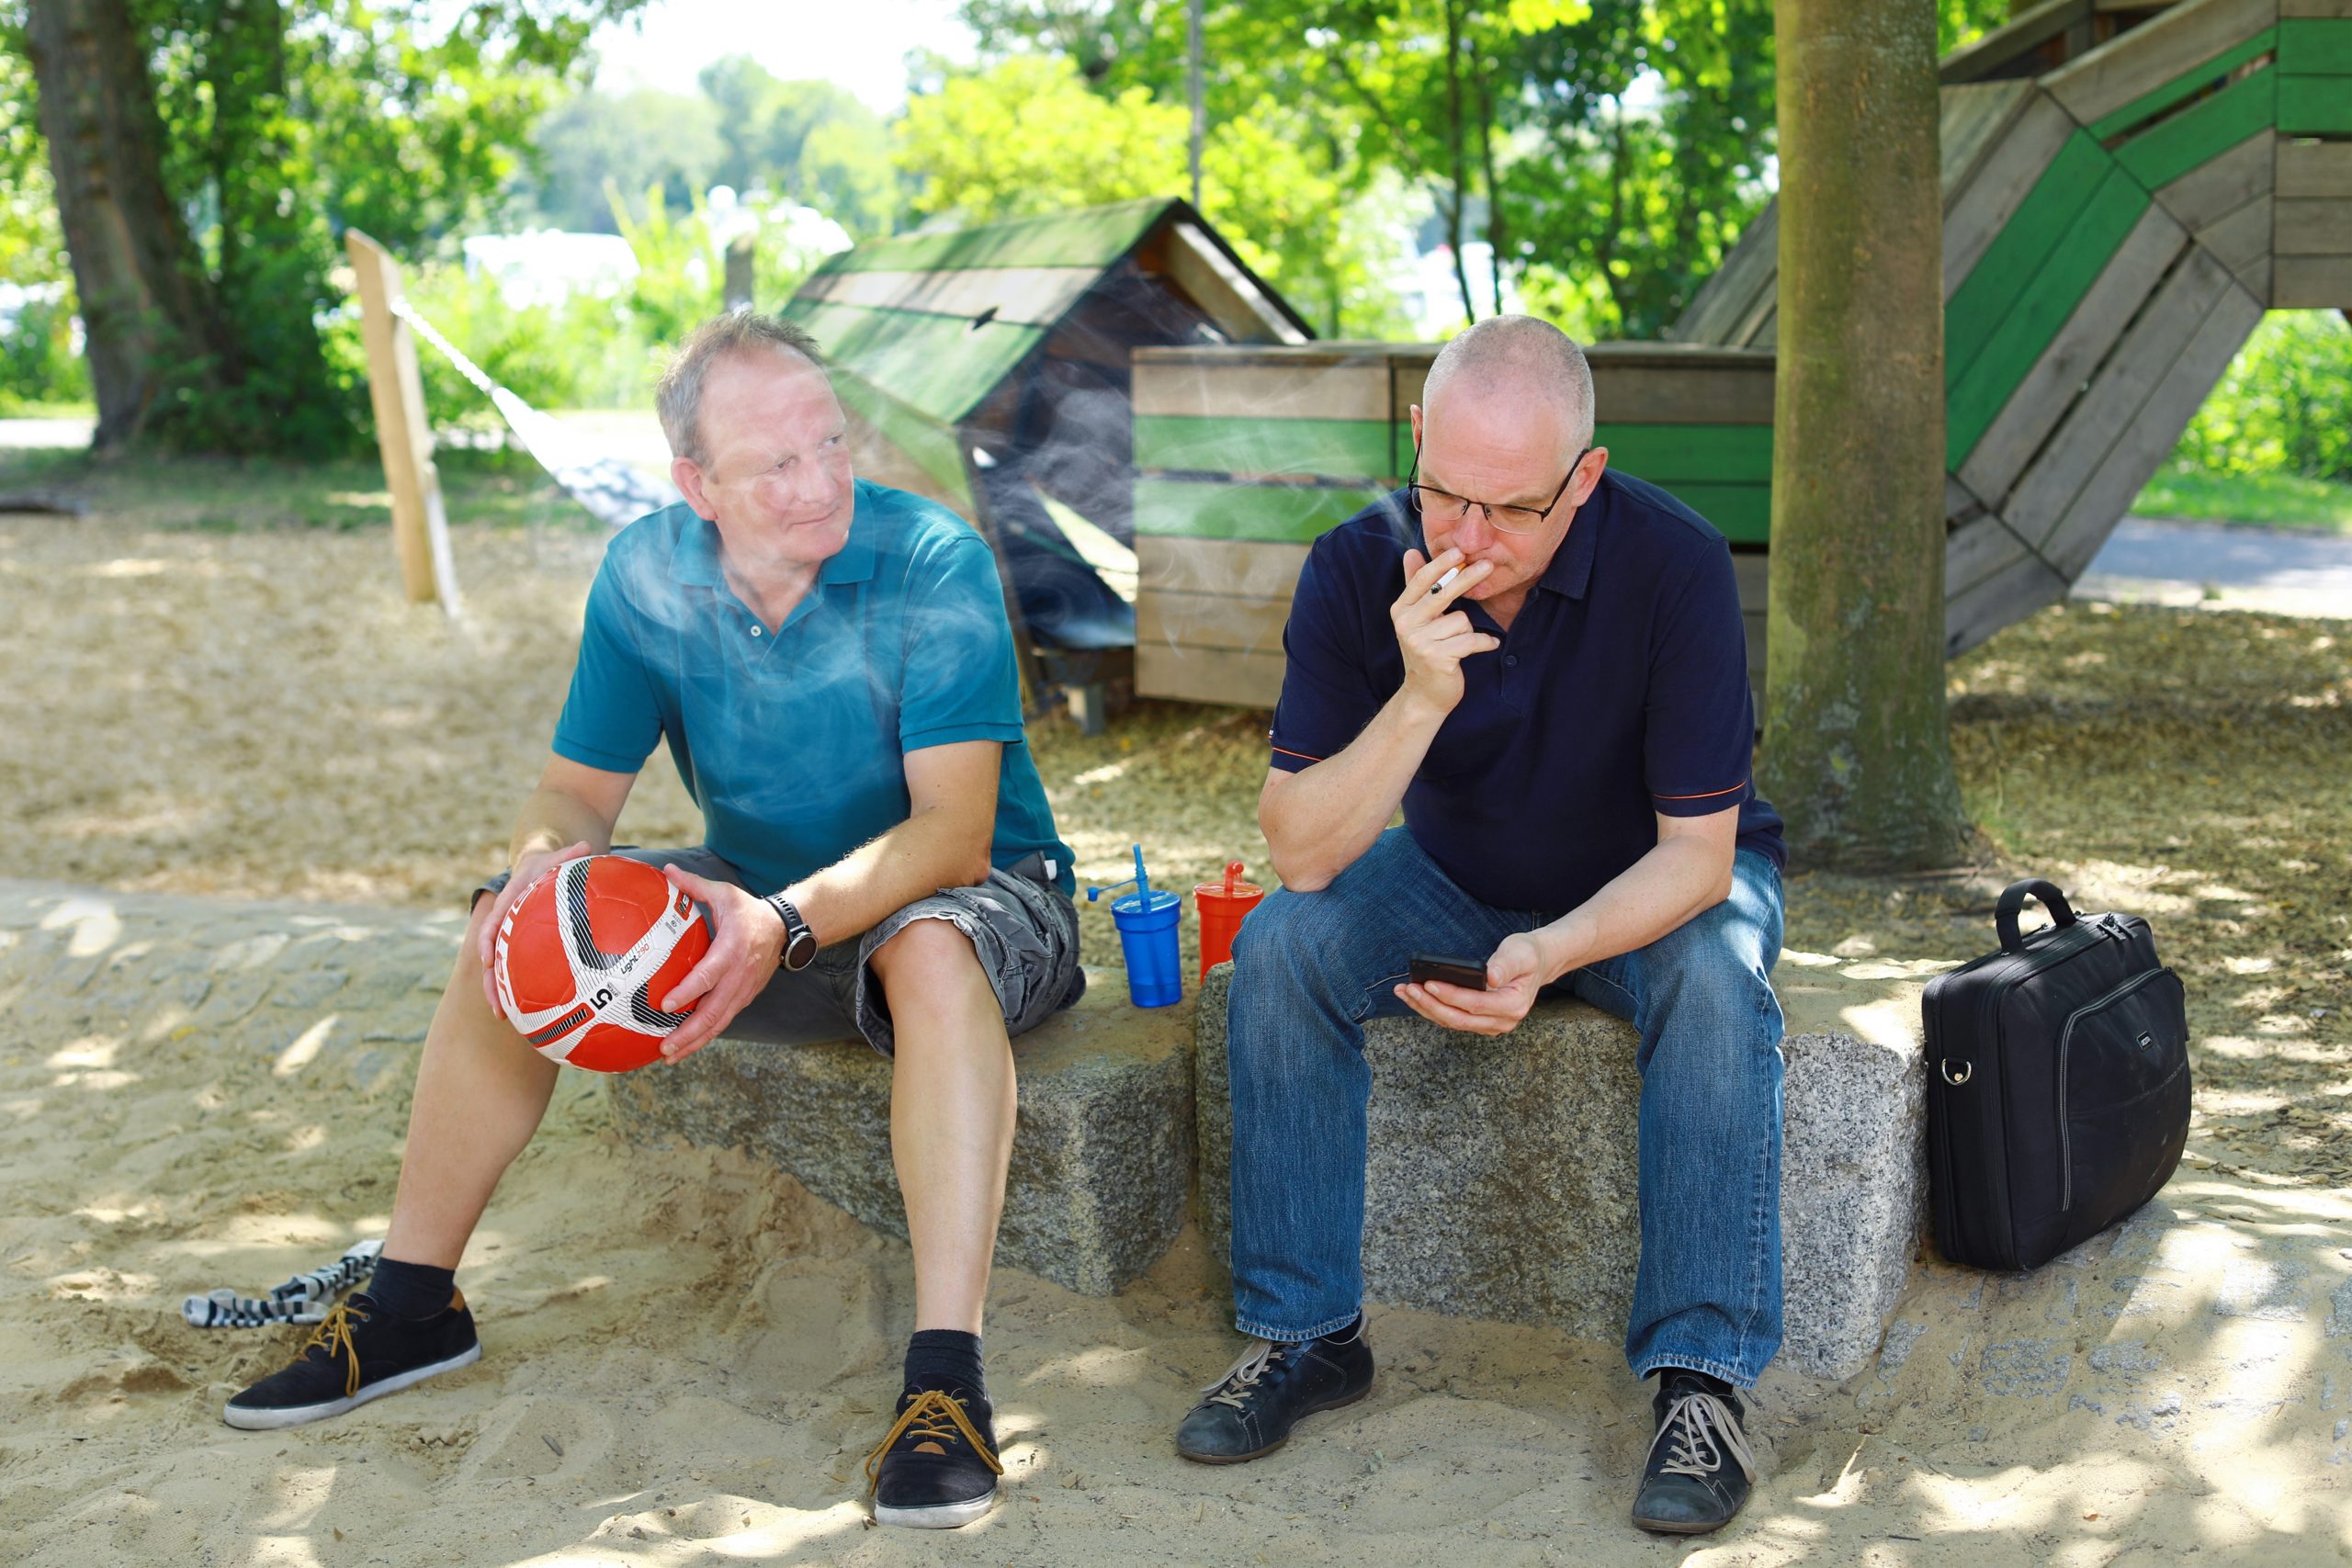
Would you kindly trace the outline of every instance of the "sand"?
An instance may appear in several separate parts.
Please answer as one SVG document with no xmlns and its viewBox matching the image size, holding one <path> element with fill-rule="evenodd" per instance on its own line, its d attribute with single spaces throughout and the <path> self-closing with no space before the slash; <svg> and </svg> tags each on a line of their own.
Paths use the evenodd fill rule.
<svg viewBox="0 0 2352 1568">
<path fill-rule="evenodd" d="M 224 1397 L 287 1356 L 300 1331 L 197 1331 L 179 1320 L 179 1297 L 218 1284 L 255 1292 L 384 1227 L 405 1119 L 407 1042 L 367 1081 L 287 1075 L 243 1024 L 177 1034 L 99 1007 L 0 1036 L 0 1557 L 30 1564 L 902 1562 L 1884 1563 L 2339 1562 L 2352 1551 L 2352 1199 L 2193 1156 L 2136 1221 L 2036 1275 L 2010 1280 L 1923 1262 L 1874 1368 L 1838 1387 L 1770 1375 L 1751 1420 L 1765 1479 L 1736 1528 L 1696 1544 L 1649 1540 L 1624 1523 L 1648 1416 L 1615 1348 L 1555 1332 L 1374 1307 L 1375 1393 L 1253 1466 L 1209 1470 L 1179 1461 L 1169 1437 L 1194 1394 L 1235 1353 L 1217 1271 L 1191 1234 L 1143 1280 L 1103 1301 L 1002 1270 L 992 1297 L 988 1351 L 1010 1475 L 1005 1502 L 982 1524 L 941 1536 L 870 1527 L 859 1465 L 885 1424 L 912 1295 L 907 1252 L 738 1155 L 623 1146 L 594 1079 L 568 1075 L 542 1135 L 510 1174 L 461 1271 L 488 1348 L 482 1364 L 334 1422 L 281 1435 L 234 1433 L 217 1419 Z M 11 802 L 4 873 L 102 955 L 109 938 L 59 885 L 202 896 L 187 923 L 263 919 L 235 897 L 356 900 L 447 923 L 451 887 L 492 864 L 560 697 L 594 536 L 460 531 L 473 615 L 458 627 L 398 603 L 382 535 L 200 533 L 1 517 L 0 791 Z M 1057 779 L 1057 804 L 1084 816 L 1087 771 L 1170 766 L 1148 740 L 1186 724 L 1246 733 L 1250 716 L 1146 716 L 1146 746 Z M 1183 818 L 1171 802 L 1171 859 L 1202 874 L 1241 833 L 1224 807 Z M 637 837 L 691 834 L 692 808 L 657 766 L 624 819 Z M 1080 849 L 1088 874 L 1114 874 L 1125 829 L 1095 821 Z"/>
</svg>

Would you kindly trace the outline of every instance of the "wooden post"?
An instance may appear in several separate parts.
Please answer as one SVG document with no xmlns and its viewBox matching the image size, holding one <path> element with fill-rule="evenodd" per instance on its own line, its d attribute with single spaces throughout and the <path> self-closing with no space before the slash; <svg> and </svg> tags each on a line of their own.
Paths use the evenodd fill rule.
<svg viewBox="0 0 2352 1568">
<path fill-rule="evenodd" d="M 346 248 L 356 276 L 361 299 L 371 402 L 392 507 L 394 536 L 405 591 L 411 603 L 440 602 L 447 614 L 456 615 L 460 605 L 447 540 L 446 513 L 432 455 L 432 440 L 413 333 L 390 310 L 403 297 L 398 265 L 382 247 L 355 228 L 346 231 Z"/>
</svg>

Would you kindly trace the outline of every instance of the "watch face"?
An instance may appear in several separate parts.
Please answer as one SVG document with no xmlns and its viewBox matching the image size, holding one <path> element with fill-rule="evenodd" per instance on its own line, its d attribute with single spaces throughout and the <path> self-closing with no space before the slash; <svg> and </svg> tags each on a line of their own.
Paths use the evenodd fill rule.
<svg viewBox="0 0 2352 1568">
<path fill-rule="evenodd" d="M 820 946 L 812 931 L 802 926 L 799 931 L 789 939 L 782 955 L 783 966 L 789 970 L 797 970 L 805 967 L 815 957 Z"/>
</svg>

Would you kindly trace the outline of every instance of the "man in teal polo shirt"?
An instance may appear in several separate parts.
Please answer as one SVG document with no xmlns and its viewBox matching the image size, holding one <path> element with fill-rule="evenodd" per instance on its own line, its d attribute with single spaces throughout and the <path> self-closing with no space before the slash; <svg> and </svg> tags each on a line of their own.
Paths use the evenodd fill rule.
<svg viewBox="0 0 2352 1568">
<path fill-rule="evenodd" d="M 720 1035 L 789 1043 L 861 1035 L 893 1061 L 892 1143 L 914 1250 L 915 1318 L 897 1416 L 875 1453 L 879 1522 L 955 1527 L 989 1511 L 1000 1472 L 978 1337 L 1012 1136 L 1016 1097 L 1009 1039 L 1075 1000 L 1082 989 L 1071 868 L 1023 737 L 1012 640 L 993 558 L 984 541 L 944 507 L 853 478 L 843 414 L 808 335 L 786 321 L 742 311 L 699 328 L 664 375 L 658 400 L 684 503 L 644 517 L 614 537 L 590 595 L 578 664 L 546 770 L 520 815 L 506 874 L 478 889 L 469 934 L 424 1046 L 392 1222 L 370 1287 L 318 1328 L 291 1364 L 229 1402 L 230 1425 L 266 1430 L 319 1419 L 479 1359 L 481 1348 L 453 1272 L 499 1179 L 538 1125 L 559 1072 L 503 1018 L 488 973 L 494 933 L 521 890 L 559 862 L 605 850 L 639 771 L 663 739 L 705 818 L 707 844 L 684 851 L 619 851 L 654 864 L 708 912 L 711 952 L 659 1006 L 689 1014 L 663 1047 L 675 1061 Z"/>
</svg>

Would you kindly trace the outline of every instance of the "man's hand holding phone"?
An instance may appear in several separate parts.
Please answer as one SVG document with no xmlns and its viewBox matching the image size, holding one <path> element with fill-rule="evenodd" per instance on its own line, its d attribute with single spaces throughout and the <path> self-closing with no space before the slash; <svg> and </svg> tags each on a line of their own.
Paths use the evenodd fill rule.
<svg viewBox="0 0 2352 1568">
<path fill-rule="evenodd" d="M 1506 938 L 1485 963 L 1483 988 L 1442 978 L 1451 962 L 1425 954 L 1415 955 L 1408 969 L 1408 981 L 1393 991 L 1414 1012 L 1445 1027 L 1489 1036 L 1507 1033 L 1524 1019 L 1546 977 L 1543 973 L 1543 957 L 1533 935 L 1517 933 Z"/>
</svg>

